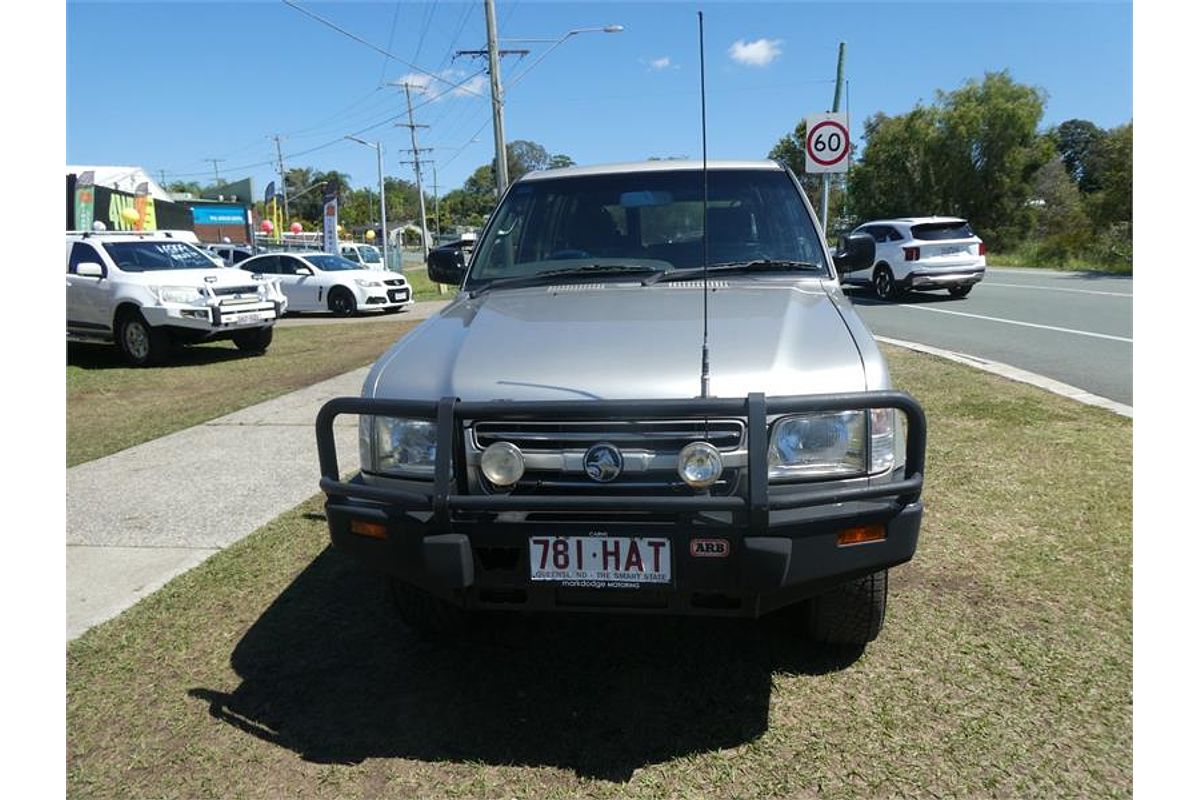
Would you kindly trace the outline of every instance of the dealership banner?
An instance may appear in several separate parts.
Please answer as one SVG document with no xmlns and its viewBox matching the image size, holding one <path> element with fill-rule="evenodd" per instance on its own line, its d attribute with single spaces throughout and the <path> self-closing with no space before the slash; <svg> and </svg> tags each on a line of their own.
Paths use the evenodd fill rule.
<svg viewBox="0 0 1200 800">
<path fill-rule="evenodd" d="M 87 171 L 78 175 L 75 182 L 74 201 L 74 230 L 91 230 L 93 224 L 95 199 L 94 176 L 94 171 Z"/>
<path fill-rule="evenodd" d="M 326 252 L 333 254 L 338 254 L 338 198 L 336 185 L 331 191 L 326 191 L 324 198 L 323 229 L 323 245 Z"/>
</svg>

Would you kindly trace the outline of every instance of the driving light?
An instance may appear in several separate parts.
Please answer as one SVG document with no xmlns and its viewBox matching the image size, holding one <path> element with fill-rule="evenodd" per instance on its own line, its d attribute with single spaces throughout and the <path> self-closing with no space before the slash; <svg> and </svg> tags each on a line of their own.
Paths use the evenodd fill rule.
<svg viewBox="0 0 1200 800">
<path fill-rule="evenodd" d="M 483 452 L 480 459 L 481 470 L 488 481 L 494 485 L 504 487 L 510 486 L 518 482 L 524 473 L 525 467 L 524 458 L 519 448 L 509 442 L 499 441 L 488 446 Z"/>
<path fill-rule="evenodd" d="M 796 478 L 835 477 L 863 474 L 865 467 L 865 413 L 857 411 L 810 414 L 785 417 L 775 422 L 772 428 L 768 454 L 769 467 L 768 476 L 773 479 Z"/>
<path fill-rule="evenodd" d="M 685 483 L 693 488 L 702 489 L 712 486 L 720 476 L 723 468 L 720 452 L 708 442 L 694 442 L 685 446 L 681 451 L 678 458 L 678 474 Z"/>
</svg>

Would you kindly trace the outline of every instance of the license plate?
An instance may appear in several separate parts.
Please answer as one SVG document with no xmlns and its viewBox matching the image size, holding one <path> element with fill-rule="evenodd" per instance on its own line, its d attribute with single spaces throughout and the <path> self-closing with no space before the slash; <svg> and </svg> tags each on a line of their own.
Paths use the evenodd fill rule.
<svg viewBox="0 0 1200 800">
<path fill-rule="evenodd" d="M 265 315 L 259 314 L 242 314 L 228 321 L 228 324 L 233 325 L 240 325 L 257 323 L 263 321 Z"/>
<path fill-rule="evenodd" d="M 960 246 L 954 247 L 943 247 L 941 251 L 941 255 L 960 255 L 969 252 L 968 248 Z"/>
<path fill-rule="evenodd" d="M 658 537 L 557 536 L 534 536 L 529 539 L 530 576 L 534 581 L 583 582 L 590 584 L 669 583 L 671 578 L 671 548 L 669 539 Z"/>
</svg>

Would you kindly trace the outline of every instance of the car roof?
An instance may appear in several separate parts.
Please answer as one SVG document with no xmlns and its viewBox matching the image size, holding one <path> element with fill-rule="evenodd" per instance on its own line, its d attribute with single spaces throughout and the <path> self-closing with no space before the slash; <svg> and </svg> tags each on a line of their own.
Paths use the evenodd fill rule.
<svg viewBox="0 0 1200 800">
<path fill-rule="evenodd" d="M 195 241 L 174 231 L 157 230 L 153 231 L 67 231 L 66 238 L 74 241 L 91 240 L 98 242 L 164 241 L 172 241 L 195 245 Z"/>
<path fill-rule="evenodd" d="M 904 217 L 873 220 L 861 223 L 858 227 L 869 225 L 892 224 L 901 224 L 910 226 L 919 224 L 942 223 L 957 223 L 961 224 L 966 222 L 964 218 L 945 216 L 928 216 L 924 217 Z"/>
<path fill-rule="evenodd" d="M 702 170 L 704 162 L 699 160 L 666 159 L 650 161 L 614 163 L 585 166 L 576 166 L 531 172 L 521 177 L 517 182 L 525 182 L 548 179 L 596 175 L 687 170 Z M 784 169 L 778 162 L 767 160 L 708 160 L 707 165 L 709 170 L 769 170 L 780 171 Z"/>
</svg>

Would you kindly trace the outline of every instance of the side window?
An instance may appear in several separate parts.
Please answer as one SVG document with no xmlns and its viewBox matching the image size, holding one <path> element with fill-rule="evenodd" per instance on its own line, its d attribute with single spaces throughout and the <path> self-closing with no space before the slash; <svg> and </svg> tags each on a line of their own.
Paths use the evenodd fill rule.
<svg viewBox="0 0 1200 800">
<path fill-rule="evenodd" d="M 904 237 L 900 234 L 897 229 L 888 227 L 887 230 L 887 241 L 902 241 Z"/>
<path fill-rule="evenodd" d="M 300 261 L 293 257 L 287 256 L 280 256 L 278 259 L 278 268 L 279 274 L 288 275 L 295 275 L 298 267 L 304 266 Z"/>
<path fill-rule="evenodd" d="M 250 255 L 246 253 L 238 251 L 233 251 L 231 255 L 232 255 L 232 262 L 236 264 L 246 260 L 246 259 L 250 258 Z"/>
<path fill-rule="evenodd" d="M 265 256 L 247 265 L 252 272 L 259 272 L 263 274 L 278 274 L 278 257 L 274 256 Z"/>
<path fill-rule="evenodd" d="M 78 263 L 89 262 L 100 263 L 103 274 L 107 276 L 107 269 L 103 261 L 93 247 L 88 244 L 78 242 L 73 245 L 66 270 L 70 274 L 76 274 Z"/>
<path fill-rule="evenodd" d="M 870 231 L 877 243 L 883 243 L 889 240 L 889 228 L 885 226 L 873 226 Z"/>
</svg>

